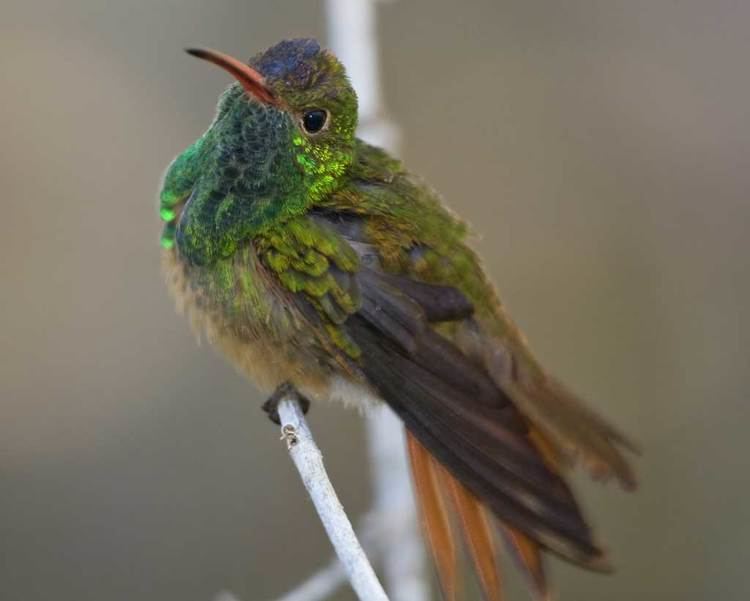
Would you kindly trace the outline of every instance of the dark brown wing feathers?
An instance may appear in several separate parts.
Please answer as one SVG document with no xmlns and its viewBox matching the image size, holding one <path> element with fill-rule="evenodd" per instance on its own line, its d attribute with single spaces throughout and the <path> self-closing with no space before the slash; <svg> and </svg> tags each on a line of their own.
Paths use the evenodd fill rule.
<svg viewBox="0 0 750 601">
<path fill-rule="evenodd" d="M 467 358 L 449 341 L 430 328 L 421 329 L 407 348 L 379 328 L 383 315 L 392 309 L 375 304 L 364 309 L 347 323 L 347 331 L 362 349 L 365 359 L 362 368 L 367 377 L 399 415 L 416 438 L 502 520 L 506 520 L 546 546 L 577 562 L 584 562 L 599 553 L 569 489 L 559 476 L 549 469 L 526 436 L 527 426 L 507 398 L 484 372 Z M 371 292 L 375 278 L 360 281 L 363 297 L 382 294 L 382 287 L 378 284 L 378 292 Z"/>
<path fill-rule="evenodd" d="M 564 455 L 548 428 L 540 428 L 518 409 L 519 390 L 506 386 L 498 373 L 488 371 L 491 365 L 463 352 L 453 341 L 439 333 L 431 324 L 448 321 L 470 322 L 474 309 L 471 302 L 456 288 L 420 282 L 406 276 L 383 273 L 378 266 L 377 252 L 368 243 L 358 218 L 338 219 L 330 225 L 350 241 L 362 259 L 363 266 L 356 276 L 361 307 L 343 323 L 346 334 L 361 349 L 360 372 L 403 421 L 408 433 L 408 446 L 417 496 L 427 541 L 435 560 L 446 599 L 453 601 L 458 587 L 455 543 L 449 515 L 455 516 L 487 600 L 500 600 L 500 584 L 488 512 L 500 521 L 504 540 L 538 598 L 548 598 L 542 551 L 549 550 L 578 565 L 597 570 L 608 567 L 602 550 L 598 547 L 574 497 L 560 473 Z M 606 461 L 609 450 L 595 432 L 588 446 Z M 573 426 L 577 408 L 573 408 L 566 414 Z M 592 417 L 588 421 L 612 438 Z M 628 474 L 615 462 L 613 471 Z M 328 220 L 323 213 L 315 219 Z"/>
</svg>

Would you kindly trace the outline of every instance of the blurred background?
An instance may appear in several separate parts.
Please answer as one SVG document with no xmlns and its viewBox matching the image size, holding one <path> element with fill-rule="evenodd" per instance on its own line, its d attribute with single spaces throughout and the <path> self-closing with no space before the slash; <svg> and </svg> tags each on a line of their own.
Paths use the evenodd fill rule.
<svg viewBox="0 0 750 601">
<path fill-rule="evenodd" d="M 750 2 L 591 1 L 402 0 L 378 7 L 384 94 L 390 114 L 403 130 L 403 155 L 411 169 L 423 174 L 477 230 L 477 245 L 508 306 L 546 365 L 642 443 L 641 489 L 632 496 L 576 478 L 586 506 L 619 569 L 612 577 L 593 575 L 552 562 L 560 600 L 746 600 L 750 536 L 748 402 L 750 163 L 750 81 L 748 77 Z M 206 128 L 228 76 L 183 54 L 182 47 L 205 44 L 245 58 L 287 36 L 326 36 L 322 2 L 224 0 L 36 1 L 3 0 L 0 19 L 0 283 L 0 600 L 76 600 L 210 601 L 222 589 L 245 601 L 271 600 L 328 560 L 331 550 L 274 428 L 259 410 L 261 396 L 208 347 L 198 347 L 161 282 L 155 193 L 167 162 Z M 370 494 L 362 419 L 352 411 L 315 406 L 309 418 L 341 498 L 353 518 L 366 511 Z M 346 587 L 335 599 L 354 599 Z M 513 586 L 513 599 L 527 598 Z"/>
</svg>

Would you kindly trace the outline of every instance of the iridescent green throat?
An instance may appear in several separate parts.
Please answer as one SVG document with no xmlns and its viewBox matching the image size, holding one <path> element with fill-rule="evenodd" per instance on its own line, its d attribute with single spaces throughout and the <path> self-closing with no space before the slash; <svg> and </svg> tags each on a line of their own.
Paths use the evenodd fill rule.
<svg viewBox="0 0 750 601">
<path fill-rule="evenodd" d="M 167 171 L 160 197 L 160 217 L 165 223 L 161 243 L 164 248 L 177 247 L 181 256 L 193 264 L 207 265 L 233 254 L 241 242 L 268 228 L 304 213 L 316 202 L 336 189 L 352 160 L 350 146 L 318 145 L 303 135 L 289 113 L 251 100 L 236 83 L 226 91 L 220 100 L 217 116 L 207 132 L 173 161 Z"/>
</svg>

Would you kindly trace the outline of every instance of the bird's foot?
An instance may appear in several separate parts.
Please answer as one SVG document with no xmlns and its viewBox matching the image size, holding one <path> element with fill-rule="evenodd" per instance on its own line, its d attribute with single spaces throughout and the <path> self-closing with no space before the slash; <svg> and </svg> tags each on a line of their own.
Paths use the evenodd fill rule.
<svg viewBox="0 0 750 601">
<path fill-rule="evenodd" d="M 280 425 L 280 419 L 278 411 L 278 407 L 280 402 L 285 399 L 292 399 L 297 400 L 304 414 L 307 414 L 310 407 L 310 401 L 299 393 L 295 387 L 289 382 L 283 382 L 276 389 L 261 406 L 262 410 L 267 413 L 270 420 L 275 424 Z"/>
</svg>

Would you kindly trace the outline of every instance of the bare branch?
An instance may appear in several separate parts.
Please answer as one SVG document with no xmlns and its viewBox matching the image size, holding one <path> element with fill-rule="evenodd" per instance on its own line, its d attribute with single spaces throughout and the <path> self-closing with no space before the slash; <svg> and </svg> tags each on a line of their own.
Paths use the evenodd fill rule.
<svg viewBox="0 0 750 601">
<path fill-rule="evenodd" d="M 275 601 L 323 601 L 332 595 L 347 579 L 347 575 L 341 563 L 335 556 L 329 563 L 311 576 L 305 581 L 294 589 Z"/>
<path fill-rule="evenodd" d="M 279 416 L 281 421 L 282 437 L 286 442 L 291 457 L 311 498 L 336 553 L 360 601 L 389 601 L 355 534 L 351 524 L 326 473 L 321 453 L 314 441 L 298 402 L 291 397 L 280 401 L 278 407 Z"/>
</svg>

